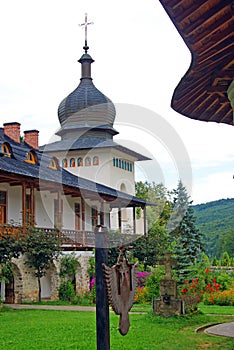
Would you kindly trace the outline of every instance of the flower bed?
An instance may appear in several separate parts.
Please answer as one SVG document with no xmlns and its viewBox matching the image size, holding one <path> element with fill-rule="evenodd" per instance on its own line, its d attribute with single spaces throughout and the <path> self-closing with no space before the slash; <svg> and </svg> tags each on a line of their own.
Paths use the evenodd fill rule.
<svg viewBox="0 0 234 350">
<path fill-rule="evenodd" d="M 205 293 L 203 296 L 203 300 L 204 304 L 209 305 L 231 306 L 234 306 L 234 291 L 232 290 L 226 290 L 226 291 L 210 293 Z"/>
</svg>

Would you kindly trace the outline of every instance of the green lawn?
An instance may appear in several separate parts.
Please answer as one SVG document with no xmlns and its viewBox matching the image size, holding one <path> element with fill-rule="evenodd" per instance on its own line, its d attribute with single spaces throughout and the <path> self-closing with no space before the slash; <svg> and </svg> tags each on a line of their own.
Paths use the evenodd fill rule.
<svg viewBox="0 0 234 350">
<path fill-rule="evenodd" d="M 59 311 L 33 310 L 18 310 L 14 311 L 0 312 L 0 350 L 29 350 L 33 349 L 50 350 L 80 349 L 89 350 L 96 349 L 95 328 L 95 312 Z M 221 316 L 207 316 L 202 314 L 191 316 L 164 318 L 150 314 L 130 314 L 131 325 L 129 333 L 124 337 L 120 335 L 117 329 L 118 325 L 118 316 L 110 313 L 111 350 L 155 350 L 170 350 L 217 349 L 234 350 L 234 339 L 229 338 L 209 336 L 203 333 L 195 334 L 195 329 L 203 324 L 222 322 L 233 321 L 233 317 Z"/>
<path fill-rule="evenodd" d="M 203 313 L 208 314 L 226 315 L 234 315 L 234 306 L 227 306 L 209 305 L 205 305 L 202 303 L 200 303 L 198 307 Z"/>
</svg>

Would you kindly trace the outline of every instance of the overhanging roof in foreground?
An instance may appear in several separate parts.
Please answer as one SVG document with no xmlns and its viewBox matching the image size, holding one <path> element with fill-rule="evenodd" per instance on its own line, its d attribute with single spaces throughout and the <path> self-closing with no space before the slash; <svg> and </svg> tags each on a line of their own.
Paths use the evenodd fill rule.
<svg viewBox="0 0 234 350">
<path fill-rule="evenodd" d="M 183 115 L 190 118 L 203 121 L 211 121 L 233 125 L 233 110 L 227 94 L 227 90 L 234 78 L 234 3 L 229 0 L 159 0 L 185 42 L 192 54 L 192 61 L 188 70 L 182 78 L 175 90 L 172 99 L 171 105 L 174 110 Z"/>
</svg>

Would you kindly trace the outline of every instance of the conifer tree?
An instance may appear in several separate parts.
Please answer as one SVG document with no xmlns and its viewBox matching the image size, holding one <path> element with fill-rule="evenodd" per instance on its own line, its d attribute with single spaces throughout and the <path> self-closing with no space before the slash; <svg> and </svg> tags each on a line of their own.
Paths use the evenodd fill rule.
<svg viewBox="0 0 234 350">
<path fill-rule="evenodd" d="M 178 262 L 176 268 L 178 278 L 182 281 L 182 274 L 186 279 L 186 276 L 189 271 L 189 267 L 201 258 L 202 247 L 201 240 L 201 235 L 199 231 L 195 225 L 195 220 L 194 213 L 192 207 L 192 203 L 186 189 L 183 185 L 181 181 L 179 181 L 177 189 L 174 192 L 174 196 L 172 208 L 173 210 L 169 221 L 167 226 L 167 230 L 169 233 L 170 241 L 174 243 L 174 253 L 176 257 Z"/>
</svg>

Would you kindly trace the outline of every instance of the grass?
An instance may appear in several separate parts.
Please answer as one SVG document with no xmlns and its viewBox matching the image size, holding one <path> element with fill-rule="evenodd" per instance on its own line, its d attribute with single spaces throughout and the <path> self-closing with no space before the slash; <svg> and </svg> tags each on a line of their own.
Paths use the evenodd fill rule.
<svg viewBox="0 0 234 350">
<path fill-rule="evenodd" d="M 232 306 L 227 306 L 209 305 L 205 305 L 202 303 L 200 303 L 198 307 L 203 313 L 208 314 L 225 315 L 234 315 L 234 307 Z"/>
<path fill-rule="evenodd" d="M 95 322 L 95 313 L 91 312 L 58 311 L 38 310 L 19 310 L 15 311 L 4 309 L 6 312 L 0 312 L 0 350 L 29 350 L 27 349 L 49 350 L 83 349 L 88 350 L 96 349 Z M 191 316 L 186 316 L 165 318 L 154 315 L 150 312 L 146 314 L 131 314 L 130 319 L 131 325 L 129 333 L 123 338 L 117 330 L 118 326 L 119 317 L 111 313 L 110 322 L 111 350 L 173 350 L 218 349 L 233 350 L 234 346 L 234 339 L 230 338 L 209 336 L 203 333 L 195 333 L 195 329 L 205 324 L 223 322 L 230 322 L 230 317 L 224 316 L 207 316 L 203 314 L 199 314 Z M 145 310 L 145 306 L 138 306 Z"/>
</svg>

